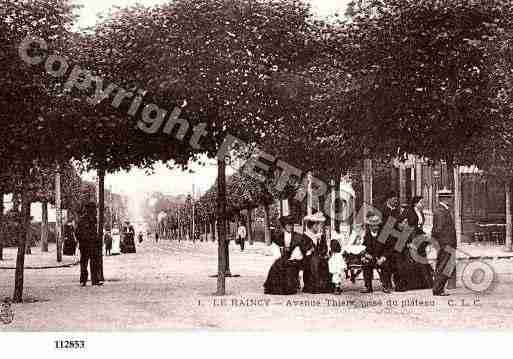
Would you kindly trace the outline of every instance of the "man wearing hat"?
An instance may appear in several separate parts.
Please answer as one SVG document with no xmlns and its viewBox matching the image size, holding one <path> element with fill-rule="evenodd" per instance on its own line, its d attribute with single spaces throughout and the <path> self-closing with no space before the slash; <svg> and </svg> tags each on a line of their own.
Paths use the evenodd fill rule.
<svg viewBox="0 0 513 359">
<path fill-rule="evenodd" d="M 382 219 L 383 224 L 386 224 L 389 218 L 391 218 L 395 221 L 394 224 L 399 220 L 401 208 L 400 209 L 400 204 L 399 199 L 396 194 L 394 192 L 390 193 L 386 202 L 385 207 L 382 212 L 383 214 L 383 221 Z"/>
<path fill-rule="evenodd" d="M 433 286 L 433 294 L 436 296 L 446 296 L 450 294 L 445 292 L 445 287 L 448 280 L 454 273 L 455 267 L 454 258 L 452 254 L 457 245 L 456 233 L 452 213 L 453 198 L 451 191 L 445 189 L 438 191 L 439 205 L 435 210 L 433 216 L 432 238 L 438 243 L 438 250 L 436 264 L 435 280 Z"/>
<path fill-rule="evenodd" d="M 366 249 L 363 259 L 362 257 L 364 281 L 366 289 L 361 292 L 364 293 L 373 293 L 372 282 L 374 269 L 378 269 L 383 286 L 383 292 L 389 294 L 392 288 L 391 275 L 392 277 L 392 251 L 388 250 L 388 243 L 382 243 L 379 239 L 382 227 L 382 221 L 379 215 L 371 212 L 366 216 L 366 229 L 363 241 L 363 245 Z"/>
<path fill-rule="evenodd" d="M 96 210 L 96 204 L 93 202 L 89 202 L 84 205 L 82 216 L 80 218 L 77 230 L 77 235 L 80 251 L 80 280 L 81 286 L 86 286 L 88 279 L 88 265 L 90 269 L 92 286 L 102 285 L 100 278 L 98 246 L 102 246 L 102 242 L 98 240 Z"/>
</svg>

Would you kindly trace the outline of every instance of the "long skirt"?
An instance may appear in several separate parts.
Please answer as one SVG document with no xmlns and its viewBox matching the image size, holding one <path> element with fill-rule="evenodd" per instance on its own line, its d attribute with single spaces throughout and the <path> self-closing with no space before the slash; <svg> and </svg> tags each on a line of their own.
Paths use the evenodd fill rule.
<svg viewBox="0 0 513 359">
<path fill-rule="evenodd" d="M 429 263 L 422 263 L 415 261 L 406 253 L 401 253 L 396 256 L 394 276 L 394 280 L 396 291 L 404 291 L 426 289 L 431 289 L 433 286 L 433 269 Z"/>
<path fill-rule="evenodd" d="M 290 260 L 282 257 L 276 260 L 272 265 L 268 273 L 267 279 L 264 284 L 264 294 L 288 295 L 297 294 L 299 287 L 299 272 L 300 266 L 298 261 Z"/>
<path fill-rule="evenodd" d="M 305 257 L 304 262 L 304 271 L 303 275 L 304 285 L 303 292 L 308 293 L 328 293 L 332 291 L 331 277 L 329 270 L 328 260 L 318 255 L 315 254 L 310 256 Z"/>
<path fill-rule="evenodd" d="M 64 240 L 63 251 L 63 255 L 70 256 L 71 256 L 75 255 L 76 249 L 76 243 L 73 239 L 69 238 L 67 238 Z"/>
</svg>

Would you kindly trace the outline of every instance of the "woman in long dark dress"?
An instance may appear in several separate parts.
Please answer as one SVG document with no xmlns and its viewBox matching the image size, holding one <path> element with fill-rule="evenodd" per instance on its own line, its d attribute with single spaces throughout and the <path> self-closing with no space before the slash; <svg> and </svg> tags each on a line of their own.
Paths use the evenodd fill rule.
<svg viewBox="0 0 513 359">
<path fill-rule="evenodd" d="M 430 242 L 421 240 L 425 233 L 423 229 L 425 221 L 423 210 L 423 197 L 417 196 L 412 199 L 411 206 L 408 213 L 408 225 L 414 228 L 414 234 L 411 241 L 409 242 L 410 256 L 416 264 L 416 275 L 410 284 L 411 289 L 429 289 L 433 287 L 434 270 L 428 262 L 426 249 Z"/>
<path fill-rule="evenodd" d="M 290 295 L 296 294 L 300 288 L 299 275 L 302 265 L 302 260 L 305 254 L 300 238 L 297 234 L 293 232 L 294 219 L 290 216 L 285 216 L 280 218 L 280 223 L 284 232 L 272 236 L 271 240 L 280 247 L 281 256 L 273 263 L 268 273 L 267 279 L 264 284 L 264 294 Z"/>
<path fill-rule="evenodd" d="M 75 229 L 72 222 L 68 221 L 64 227 L 64 236 L 63 255 L 72 256 L 74 256 L 76 252 L 77 240 L 76 241 Z"/>
<path fill-rule="evenodd" d="M 425 235 L 423 228 L 424 221 L 425 221 L 422 209 L 422 197 L 418 196 L 413 198 L 412 203 L 406 214 L 400 218 L 400 226 L 402 230 L 408 226 L 413 229 L 411 234 L 402 253 L 398 254 L 396 261 L 396 276 L 394 277 L 396 284 L 396 291 L 403 291 L 425 289 L 430 289 L 433 285 L 433 270 L 431 266 L 427 261 L 426 247 L 429 243 L 419 240 L 421 236 Z"/>
<path fill-rule="evenodd" d="M 303 292 L 308 293 L 331 293 L 333 288 L 331 284 L 328 261 L 328 246 L 323 228 L 323 224 L 325 221 L 325 217 L 320 211 L 314 214 L 306 216 L 304 220 L 306 227 L 305 233 L 303 236 L 303 240 L 305 248 L 312 248 L 307 251 L 303 264 L 304 269 L 303 276 L 304 285 Z"/>
</svg>

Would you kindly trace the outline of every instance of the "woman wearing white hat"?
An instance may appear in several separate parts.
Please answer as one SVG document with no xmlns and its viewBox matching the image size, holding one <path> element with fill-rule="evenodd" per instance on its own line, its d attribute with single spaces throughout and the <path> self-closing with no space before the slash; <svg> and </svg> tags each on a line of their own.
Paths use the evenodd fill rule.
<svg viewBox="0 0 513 359">
<path fill-rule="evenodd" d="M 323 226 L 326 219 L 320 211 L 314 214 L 304 217 L 304 222 L 306 227 L 304 237 L 304 241 L 307 243 L 304 247 L 308 248 L 303 264 L 304 269 L 303 276 L 304 285 L 303 292 L 308 293 L 328 293 L 332 291 L 328 261 L 328 247 L 326 238 L 323 230 Z"/>
</svg>

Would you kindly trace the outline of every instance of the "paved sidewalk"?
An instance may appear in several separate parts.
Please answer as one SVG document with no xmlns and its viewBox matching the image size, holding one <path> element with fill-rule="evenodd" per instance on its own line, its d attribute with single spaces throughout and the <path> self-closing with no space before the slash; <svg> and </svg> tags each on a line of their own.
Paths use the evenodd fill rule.
<svg viewBox="0 0 513 359">
<path fill-rule="evenodd" d="M 32 247 L 32 254 L 29 255 L 25 254 L 25 269 L 40 269 L 57 267 L 70 266 L 78 263 L 79 259 L 78 255 L 74 256 L 62 256 L 62 262 L 57 262 L 56 251 L 56 245 L 53 243 L 49 243 L 49 252 L 41 252 L 41 247 Z M 16 264 L 17 248 L 4 248 L 3 253 L 3 261 L 0 261 L 0 270 L 11 269 L 15 268 Z"/>
</svg>

